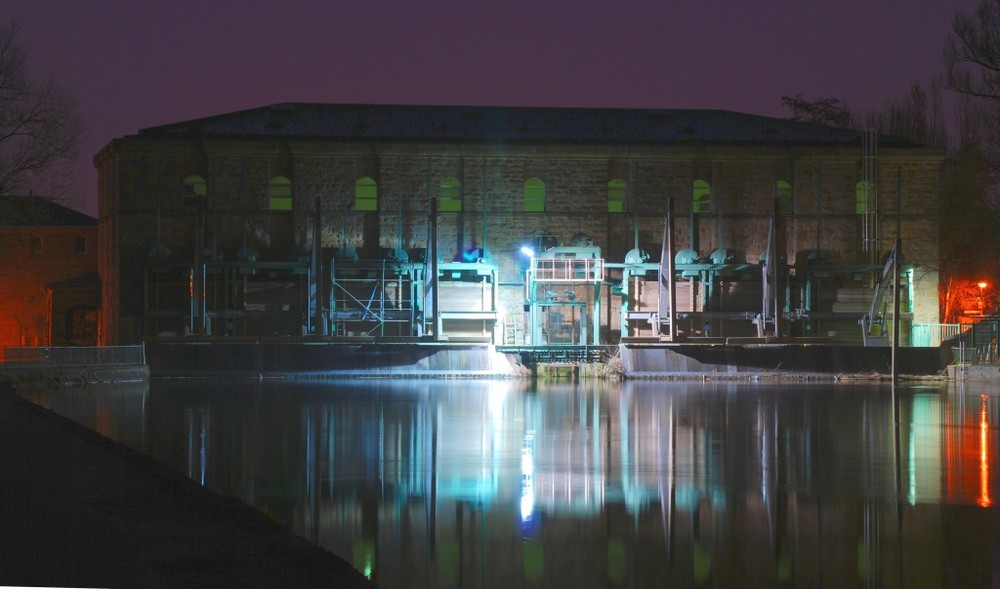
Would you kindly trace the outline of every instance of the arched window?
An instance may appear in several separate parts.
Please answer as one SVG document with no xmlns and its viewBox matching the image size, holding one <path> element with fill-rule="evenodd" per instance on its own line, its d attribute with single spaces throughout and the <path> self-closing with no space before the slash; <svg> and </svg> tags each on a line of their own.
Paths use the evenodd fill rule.
<svg viewBox="0 0 1000 589">
<path fill-rule="evenodd" d="M 693 183 L 693 211 L 696 213 L 712 213 L 711 189 L 710 185 L 705 181 L 696 179 Z"/>
<path fill-rule="evenodd" d="M 856 184 L 856 214 L 863 214 L 868 211 L 868 200 L 869 192 L 868 185 L 865 181 L 861 181 Z"/>
<path fill-rule="evenodd" d="M 775 196 L 777 200 L 778 214 L 787 215 L 791 215 L 793 212 L 792 187 L 790 183 L 784 180 L 777 180 L 775 187 Z"/>
<path fill-rule="evenodd" d="M 199 205 L 200 199 L 204 199 L 207 195 L 207 189 L 205 180 L 201 176 L 195 175 L 186 177 L 183 183 L 183 202 L 185 207 L 194 207 Z"/>
<path fill-rule="evenodd" d="M 524 210 L 527 212 L 545 212 L 545 184 L 540 178 L 528 178 L 524 184 Z"/>
<path fill-rule="evenodd" d="M 292 185 L 288 178 L 281 176 L 277 176 L 270 181 L 269 188 L 269 206 L 270 210 L 281 211 L 288 211 L 292 210 Z"/>
<path fill-rule="evenodd" d="M 628 193 L 628 188 L 627 183 L 623 180 L 615 178 L 608 182 L 608 189 L 607 193 L 608 203 L 608 213 L 621 213 L 625 212 Z"/>
<path fill-rule="evenodd" d="M 451 177 L 441 179 L 440 190 L 439 212 L 458 212 L 462 210 L 462 203 L 461 184 L 458 179 Z"/>
<path fill-rule="evenodd" d="M 378 211 L 377 188 L 377 184 L 371 177 L 363 177 L 356 180 L 355 193 L 355 211 Z"/>
</svg>

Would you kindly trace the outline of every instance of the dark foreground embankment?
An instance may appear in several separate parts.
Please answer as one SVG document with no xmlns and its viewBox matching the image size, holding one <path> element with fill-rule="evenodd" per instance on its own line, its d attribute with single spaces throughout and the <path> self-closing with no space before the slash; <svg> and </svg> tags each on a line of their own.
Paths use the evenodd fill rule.
<svg viewBox="0 0 1000 589">
<path fill-rule="evenodd" d="M 4 473 L 0 509 L 0 585 L 35 586 L 188 588 L 193 587 L 372 587 L 370 583 L 346 562 L 286 530 L 242 502 L 215 494 L 159 463 L 2 389 L 0 393 L 0 472 Z"/>
</svg>

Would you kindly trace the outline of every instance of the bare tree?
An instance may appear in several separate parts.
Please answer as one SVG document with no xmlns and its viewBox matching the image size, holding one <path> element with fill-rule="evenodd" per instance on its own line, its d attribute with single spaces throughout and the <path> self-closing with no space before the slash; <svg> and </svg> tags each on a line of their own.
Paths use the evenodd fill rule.
<svg viewBox="0 0 1000 589">
<path fill-rule="evenodd" d="M 791 111 L 791 120 L 844 128 L 853 128 L 853 117 L 847 105 L 836 98 L 823 98 L 811 100 L 804 99 L 801 94 L 791 95 L 785 95 L 781 97 L 781 103 Z"/>
<path fill-rule="evenodd" d="M 72 96 L 53 81 L 33 79 L 28 70 L 28 50 L 18 42 L 20 24 L 12 22 L 0 30 L 0 196 L 21 196 L 33 193 L 53 199 L 64 199 L 72 185 L 72 165 L 77 155 L 78 146 L 83 138 L 83 124 Z"/>
<path fill-rule="evenodd" d="M 959 143 L 975 143 L 980 145 L 996 174 L 1000 174 L 1000 0 L 984 0 L 973 15 L 962 11 L 957 12 L 953 22 L 953 34 L 945 48 L 944 55 L 948 88 L 958 93 L 961 99 L 959 116 L 972 116 L 972 121 L 959 119 Z"/>
<path fill-rule="evenodd" d="M 944 54 L 947 71 L 947 83 L 950 88 L 960 93 L 1000 103 L 1000 44 L 997 39 L 1000 35 L 1000 0 L 984 0 L 974 15 L 958 10 L 953 22 L 953 36 L 947 44 Z"/>
<path fill-rule="evenodd" d="M 953 34 L 944 51 L 948 87 L 958 93 L 957 118 L 958 148 L 951 159 L 955 172 L 949 183 L 957 187 L 953 195 L 945 194 L 946 201 L 957 204 L 964 199 L 960 208 L 966 210 L 961 224 L 953 224 L 952 228 L 975 235 L 980 242 L 974 250 L 958 248 L 967 257 L 971 250 L 980 254 L 980 267 L 989 266 L 995 275 L 1000 269 L 995 261 L 1000 249 L 1000 241 L 995 238 L 995 227 L 1000 217 L 1000 0 L 984 0 L 973 14 L 958 10 L 953 22 Z M 983 218 L 990 226 L 981 226 Z"/>
<path fill-rule="evenodd" d="M 931 81 L 929 92 L 919 84 L 913 84 L 905 98 L 888 102 L 880 109 L 868 112 L 864 117 L 865 128 L 876 129 L 881 133 L 911 139 L 919 143 L 942 148 L 947 147 L 948 138 L 943 113 L 943 102 L 940 83 Z"/>
</svg>

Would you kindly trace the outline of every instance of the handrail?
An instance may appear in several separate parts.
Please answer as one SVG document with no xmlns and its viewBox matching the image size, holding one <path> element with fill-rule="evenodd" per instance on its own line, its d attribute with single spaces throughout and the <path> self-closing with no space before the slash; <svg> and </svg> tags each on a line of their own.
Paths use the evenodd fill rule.
<svg viewBox="0 0 1000 589">
<path fill-rule="evenodd" d="M 144 344 L 120 346 L 81 346 L 59 347 L 27 347 L 13 346 L 4 348 L 3 363 L 7 365 L 20 364 L 61 366 L 89 366 L 98 365 L 102 366 L 121 365 L 146 365 L 146 358 Z"/>
<path fill-rule="evenodd" d="M 584 282 L 603 282 L 603 259 L 579 258 L 535 258 L 534 279 L 539 282 L 579 283 Z"/>
</svg>

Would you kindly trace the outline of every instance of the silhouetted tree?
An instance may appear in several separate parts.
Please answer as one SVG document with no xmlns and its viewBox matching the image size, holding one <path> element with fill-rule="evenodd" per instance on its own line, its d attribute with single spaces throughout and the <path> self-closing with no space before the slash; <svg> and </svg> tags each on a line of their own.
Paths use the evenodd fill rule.
<svg viewBox="0 0 1000 589">
<path fill-rule="evenodd" d="M 958 93 L 963 100 L 960 104 L 959 141 L 964 144 L 975 143 L 979 144 L 995 175 L 1000 173 L 1000 0 L 984 0 L 975 13 L 970 14 L 960 10 L 956 12 L 953 24 L 953 35 L 949 40 L 944 53 L 948 87 Z"/>
<path fill-rule="evenodd" d="M 791 120 L 844 128 L 852 128 L 854 119 L 847 105 L 836 98 L 823 98 L 811 100 L 804 99 L 800 93 L 793 96 L 781 96 L 781 103 L 791 111 Z"/>
<path fill-rule="evenodd" d="M 39 80 L 32 77 L 28 70 L 28 51 L 18 42 L 19 24 L 12 22 L 0 31 L 0 196 L 26 195 L 30 192 L 55 199 L 65 196 L 71 185 L 71 166 L 77 154 L 78 146 L 83 137 L 83 125 L 72 96 L 51 80 Z"/>
<path fill-rule="evenodd" d="M 953 276 L 971 282 L 986 278 L 994 285 L 1000 275 L 1000 240 L 995 229 L 1000 222 L 1000 130 L 1000 0 L 984 0 L 973 14 L 957 10 L 953 23 L 953 33 L 944 51 L 948 87 L 957 93 L 958 99 L 956 112 L 957 148 L 952 154 L 944 178 L 944 207 L 942 213 L 942 253 Z"/>
<path fill-rule="evenodd" d="M 995 102 L 1000 104 L 1000 44 L 997 39 L 1000 34 L 1000 0 L 984 0 L 973 15 L 959 10 L 953 20 L 953 36 L 949 41 L 944 53 L 947 70 L 947 81 L 950 88 L 960 93 Z"/>
<path fill-rule="evenodd" d="M 943 112 L 943 100 L 940 83 L 932 81 L 928 92 L 921 84 L 913 84 L 908 94 L 901 99 L 889 101 L 882 108 L 867 112 L 864 117 L 864 128 L 876 129 L 879 133 L 911 139 L 922 144 L 943 148 L 947 147 L 948 139 Z"/>
</svg>

